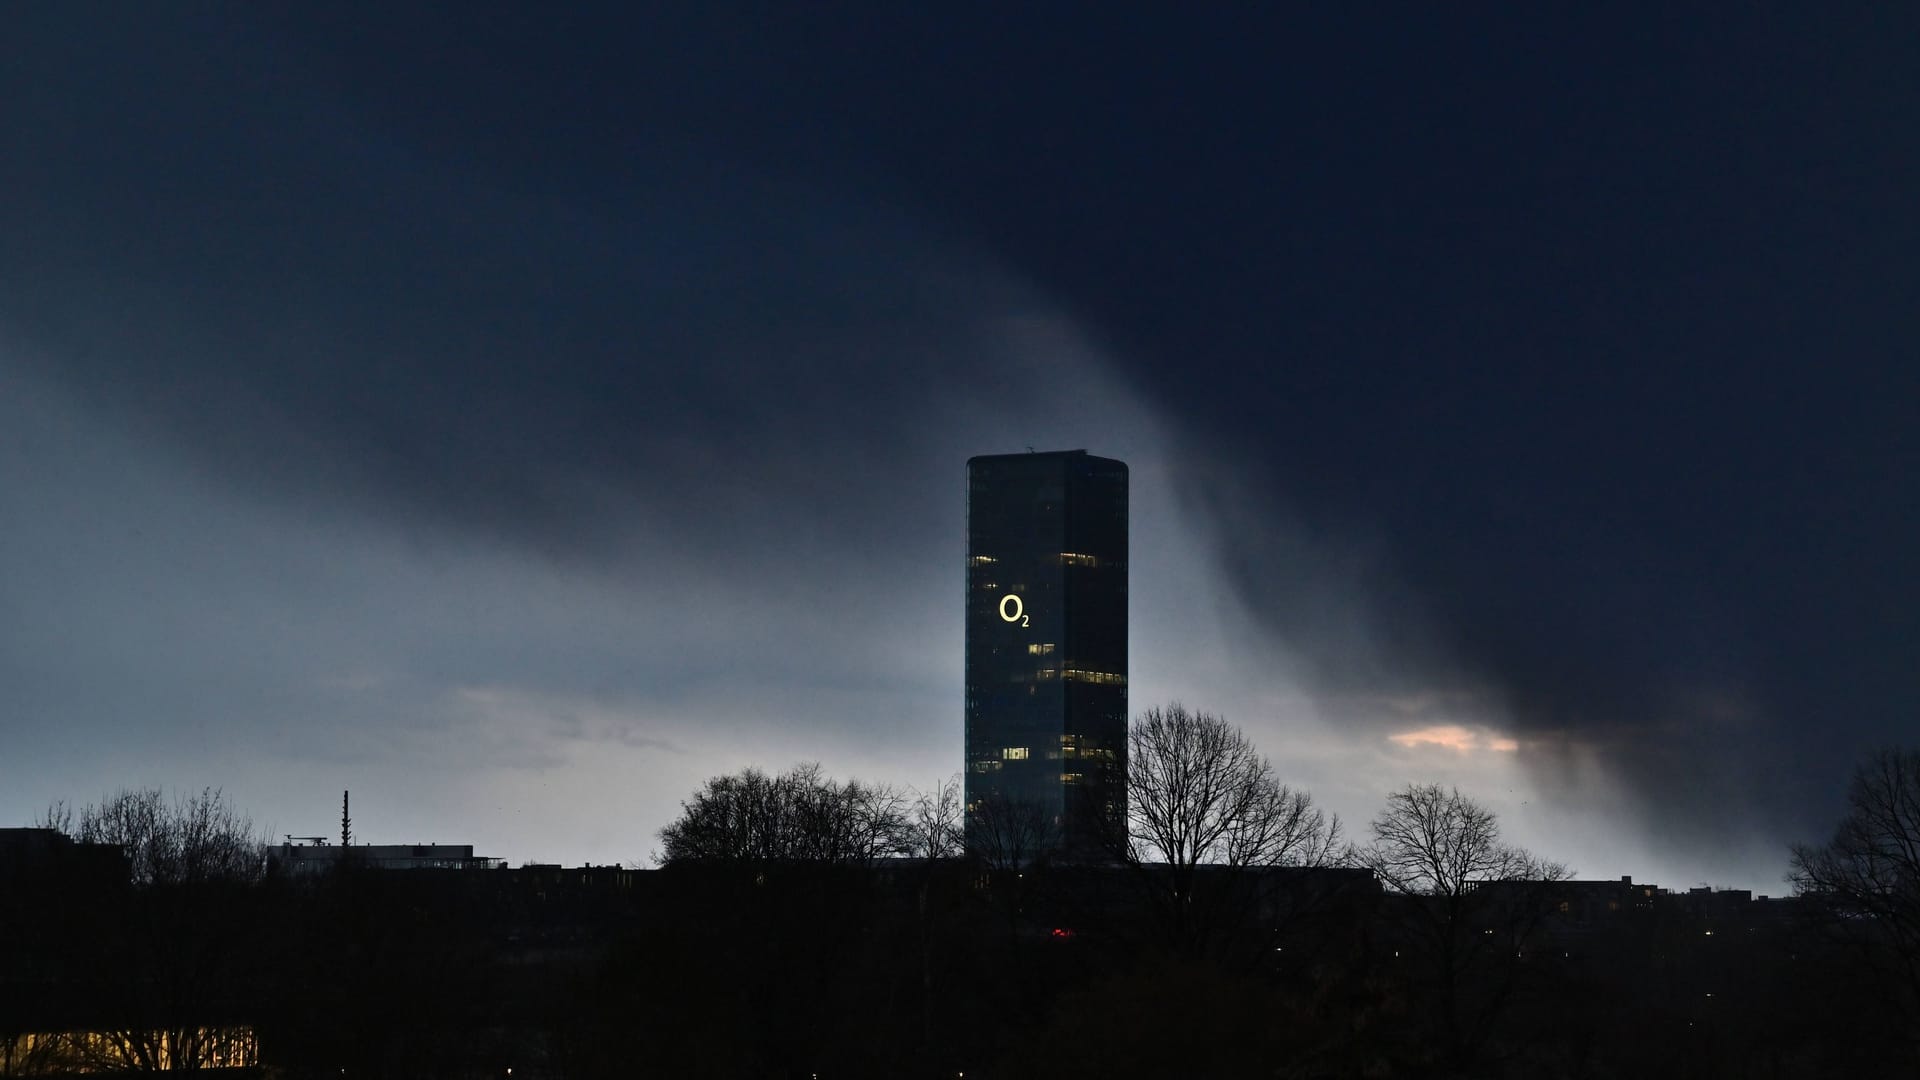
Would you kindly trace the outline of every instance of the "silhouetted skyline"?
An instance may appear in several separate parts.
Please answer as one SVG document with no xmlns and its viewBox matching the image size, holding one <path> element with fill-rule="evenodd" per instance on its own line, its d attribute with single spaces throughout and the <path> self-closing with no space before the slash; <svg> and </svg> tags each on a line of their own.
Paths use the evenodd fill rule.
<svg viewBox="0 0 1920 1080">
<path fill-rule="evenodd" d="M 1150 12 L 1067 5 L 1007 11 L 540 10 L 477 5 L 277 11 L 57 5 L 13 14 L 0 66 L 0 822 L 128 786 L 221 787 L 274 832 L 326 832 L 343 787 L 370 836 L 469 841 L 510 861 L 646 861 L 659 829 L 706 776 L 818 760 L 831 774 L 927 786 L 960 768 L 964 460 L 1030 446 L 1093 446 L 1133 466 L 1132 708 L 1181 699 L 1239 723 L 1286 778 L 1356 823 L 1404 782 L 1452 782 L 1495 807 L 1514 838 L 1592 876 L 1781 890 L 1788 842 L 1825 837 L 1852 765 L 1870 746 L 1906 739 L 1920 698 L 1915 445 L 1920 93 L 1913 12 Z"/>
</svg>

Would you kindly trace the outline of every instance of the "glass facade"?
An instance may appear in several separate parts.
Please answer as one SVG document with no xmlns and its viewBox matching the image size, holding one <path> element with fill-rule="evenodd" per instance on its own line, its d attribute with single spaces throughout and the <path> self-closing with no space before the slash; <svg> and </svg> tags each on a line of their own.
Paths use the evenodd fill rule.
<svg viewBox="0 0 1920 1080">
<path fill-rule="evenodd" d="M 977 851 L 993 827 L 984 817 L 1013 809 L 1046 829 L 1039 848 L 1097 858 L 1106 826 L 1123 820 L 1127 692 L 1128 471 L 1125 463 L 1076 451 L 979 456 L 969 461 L 966 591 L 966 792 L 969 846 Z"/>
</svg>

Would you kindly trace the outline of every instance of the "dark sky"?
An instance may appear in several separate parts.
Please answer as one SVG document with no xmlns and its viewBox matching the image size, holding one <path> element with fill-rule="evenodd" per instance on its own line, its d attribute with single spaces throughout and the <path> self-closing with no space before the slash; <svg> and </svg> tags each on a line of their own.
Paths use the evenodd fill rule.
<svg viewBox="0 0 1920 1080">
<path fill-rule="evenodd" d="M 1828 829 L 1850 764 L 1872 745 L 1911 740 L 1920 688 L 1919 506 L 1920 20 L 1910 9 L 1533 12 L 1190 10 L 1103 6 L 579 9 L 73 5 L 10 11 L 0 49 L 0 816 L 131 784 L 222 785 L 276 831 L 325 833 L 351 786 L 367 839 L 467 841 L 511 858 L 644 860 L 677 802 L 707 774 L 818 758 L 832 771 L 922 786 L 959 767 L 962 465 L 970 454 L 1083 446 L 1135 467 L 1134 699 L 1220 709 L 1357 827 L 1398 783 L 1445 779 L 1501 808 L 1513 835 L 1585 873 L 1779 888 L 1786 844 Z"/>
</svg>

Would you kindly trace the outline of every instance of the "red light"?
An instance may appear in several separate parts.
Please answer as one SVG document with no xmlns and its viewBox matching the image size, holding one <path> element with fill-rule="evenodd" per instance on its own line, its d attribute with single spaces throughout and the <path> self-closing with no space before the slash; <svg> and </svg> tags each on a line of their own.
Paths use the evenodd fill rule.
<svg viewBox="0 0 1920 1080">
<path fill-rule="evenodd" d="M 1056 928 L 1051 931 L 1051 937 L 1055 939 L 1065 940 L 1075 937 L 1075 931 L 1067 928 Z"/>
</svg>

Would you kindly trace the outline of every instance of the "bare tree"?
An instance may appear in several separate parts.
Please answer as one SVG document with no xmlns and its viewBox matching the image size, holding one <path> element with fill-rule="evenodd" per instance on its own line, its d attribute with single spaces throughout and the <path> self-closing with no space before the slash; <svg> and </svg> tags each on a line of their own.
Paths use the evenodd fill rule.
<svg viewBox="0 0 1920 1080">
<path fill-rule="evenodd" d="M 990 870 L 1019 870 L 1045 859 L 1056 847 L 1059 834 L 1058 822 L 1045 806 L 1035 801 L 993 791 L 967 806 L 966 845 L 969 852 Z"/>
<path fill-rule="evenodd" d="M 266 838 L 214 788 L 205 788 L 197 795 L 179 795 L 169 804 L 158 787 L 126 790 L 81 810 L 75 838 L 81 842 L 119 845 L 126 856 L 133 883 L 142 886 L 218 882 L 250 882 L 259 880 L 265 873 Z M 49 810 L 49 821 L 64 806 Z"/>
<path fill-rule="evenodd" d="M 1419 957 L 1429 962 L 1437 1021 L 1450 1068 L 1467 1070 L 1515 987 L 1516 970 L 1513 964 L 1528 933 L 1539 923 L 1549 885 L 1568 876 L 1567 868 L 1501 842 L 1496 815 L 1449 787 L 1415 784 L 1389 795 L 1386 809 L 1371 822 L 1372 841 L 1357 854 L 1386 889 L 1413 899 L 1410 908 Z"/>
<path fill-rule="evenodd" d="M 1129 732 L 1127 837 L 1133 858 L 1189 870 L 1203 863 L 1240 867 L 1325 865 L 1339 852 L 1341 829 L 1338 819 L 1313 806 L 1311 796 L 1278 783 L 1270 764 L 1238 728 L 1218 717 L 1174 704 L 1145 711 Z"/>
<path fill-rule="evenodd" d="M 1410 895 L 1462 897 L 1488 881 L 1558 880 L 1566 876 L 1566 868 L 1500 842 L 1496 815 L 1452 789 L 1430 784 L 1413 785 L 1389 795 L 1387 809 L 1372 821 L 1373 842 L 1361 852 L 1362 860 L 1389 890 Z"/>
<path fill-rule="evenodd" d="M 817 764 L 805 764 L 775 777 L 751 768 L 734 775 L 713 778 L 683 806 L 683 814 L 660 832 L 664 850 L 657 858 L 664 863 L 695 861 L 798 861 L 865 864 L 903 851 L 908 831 L 904 799 L 891 788 L 825 779 Z"/>
<path fill-rule="evenodd" d="M 258 1063 L 253 1031 L 234 1024 L 246 967 L 258 949 L 249 922 L 257 907 L 248 896 L 265 874 L 266 838 L 215 788 L 168 799 L 158 788 L 128 789 L 81 809 L 71 835 L 83 843 L 116 845 L 123 851 L 134 890 L 123 918 L 94 945 L 126 975 L 114 984 L 122 999 L 114 1004 L 128 1026 L 89 1034 L 67 1048 L 84 1059 L 90 1071 L 184 1071 Z M 63 804 L 54 804 L 43 819 L 51 827 L 71 827 L 76 818 Z"/>
<path fill-rule="evenodd" d="M 926 861 L 919 868 L 916 892 L 917 942 L 920 962 L 921 1046 L 931 1048 L 935 1041 L 936 1019 L 947 1011 L 936 1007 L 945 987 L 937 976 L 936 954 L 942 951 L 952 902 L 940 903 L 935 890 L 936 879 L 947 877 L 956 868 L 945 864 L 964 853 L 965 808 L 961 777 L 956 775 L 938 782 L 928 791 L 916 792 L 905 827 L 907 853 Z"/>
<path fill-rule="evenodd" d="M 1800 895 L 1823 908 L 1863 946 L 1862 956 L 1871 972 L 1890 990 L 1881 999 L 1910 1020 L 1920 1013 L 1920 751 L 1885 748 L 1875 752 L 1856 771 L 1847 790 L 1848 810 L 1831 840 L 1823 845 L 1794 845 L 1789 879 Z"/>
<path fill-rule="evenodd" d="M 69 837 L 74 836 L 73 819 L 74 815 L 71 806 L 64 800 L 54 800 L 43 813 L 35 817 L 30 823 L 30 827 L 53 830 Z"/>
<path fill-rule="evenodd" d="M 1148 872 L 1176 942 L 1185 947 L 1202 946 L 1224 926 L 1242 924 L 1267 894 L 1272 877 L 1255 872 L 1283 867 L 1322 867 L 1341 860 L 1344 852 L 1339 819 L 1315 806 L 1309 793 L 1284 786 L 1242 731 L 1221 718 L 1174 703 L 1145 711 L 1129 731 L 1127 770 L 1127 815 L 1124 851 L 1127 862 Z M 1212 871 L 1221 884 L 1207 897 L 1201 888 L 1202 867 L 1226 867 L 1225 873 Z"/>
<path fill-rule="evenodd" d="M 957 857 L 964 849 L 964 811 L 961 779 L 956 775 L 939 782 L 929 791 L 915 793 L 906 824 L 907 845 L 910 853 L 920 858 L 941 859 Z"/>
</svg>

